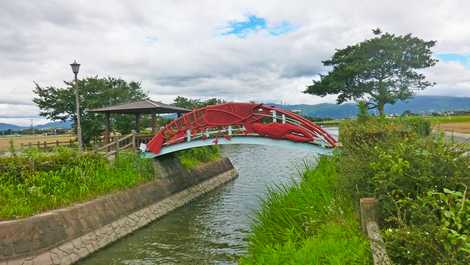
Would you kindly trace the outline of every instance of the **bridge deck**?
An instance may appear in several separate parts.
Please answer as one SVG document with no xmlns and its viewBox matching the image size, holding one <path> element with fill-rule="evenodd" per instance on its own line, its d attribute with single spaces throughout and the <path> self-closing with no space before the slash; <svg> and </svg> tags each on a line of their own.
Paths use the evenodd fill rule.
<svg viewBox="0 0 470 265">
<path fill-rule="evenodd" d="M 222 138 L 217 139 L 217 144 L 223 144 L 221 145 L 232 144 L 244 144 L 263 145 L 274 146 L 282 148 L 292 148 L 298 150 L 303 150 L 318 154 L 325 154 L 327 155 L 332 153 L 333 149 L 323 147 L 319 145 L 308 143 L 293 142 L 288 140 L 271 139 L 263 137 L 255 136 L 234 136 L 229 140 Z M 214 138 L 209 138 L 207 139 L 199 139 L 168 146 L 164 146 L 161 150 L 159 154 L 155 154 L 150 152 L 145 152 L 144 156 L 148 158 L 152 158 L 171 153 L 187 149 L 204 146 L 215 145 Z"/>
</svg>

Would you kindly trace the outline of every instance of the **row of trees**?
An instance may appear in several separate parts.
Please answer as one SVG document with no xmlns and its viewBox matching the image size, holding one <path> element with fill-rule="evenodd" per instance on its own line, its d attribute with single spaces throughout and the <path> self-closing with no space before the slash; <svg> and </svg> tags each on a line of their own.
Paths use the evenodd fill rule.
<svg viewBox="0 0 470 265">
<path fill-rule="evenodd" d="M 86 111 L 89 109 L 97 108 L 146 99 L 148 98 L 148 93 L 142 87 L 140 82 L 126 82 L 125 80 L 108 77 L 107 78 L 92 77 L 78 80 L 79 93 L 81 108 L 80 115 L 81 119 L 84 143 L 87 143 L 98 138 L 104 132 L 105 119 L 104 115 Z M 65 87 L 56 87 L 52 86 L 42 87 L 36 82 L 34 92 L 36 96 L 32 101 L 40 107 L 40 115 L 52 120 L 60 120 L 64 121 L 71 120 L 76 121 L 74 93 L 73 82 L 64 81 Z M 213 97 L 207 100 L 191 99 L 179 96 L 175 99 L 173 105 L 190 109 L 202 107 L 208 105 L 221 103 L 224 101 Z M 134 116 L 122 114 L 111 116 L 113 129 L 123 134 L 128 133 L 134 128 Z M 148 117 L 142 117 L 141 125 L 144 127 L 150 127 L 151 119 Z M 166 119 L 160 119 L 160 122 L 166 122 Z"/>
<path fill-rule="evenodd" d="M 433 41 L 425 41 L 411 35 L 396 35 L 388 33 L 383 34 L 380 29 L 376 29 L 372 38 L 336 51 L 330 59 L 323 61 L 323 64 L 331 70 L 307 87 L 304 93 L 321 96 L 333 94 L 337 96 L 337 104 L 353 100 L 363 102 L 368 109 L 377 109 L 380 115 L 384 115 L 384 104 L 392 104 L 399 100 L 405 100 L 413 95 L 417 91 L 432 85 L 419 70 L 435 65 L 437 60 L 433 58 L 431 48 L 437 43 Z M 148 92 L 144 91 L 140 82 L 127 82 L 121 79 L 92 77 L 79 80 L 78 84 L 82 106 L 80 115 L 82 120 L 84 142 L 89 142 L 101 134 L 105 123 L 103 115 L 88 112 L 85 110 L 148 98 Z M 40 115 L 52 120 L 76 120 L 73 83 L 65 81 L 65 87 L 41 87 L 37 82 L 34 91 L 36 95 L 33 101 L 38 105 L 41 111 Z M 192 99 L 177 96 L 173 105 L 190 109 L 202 107 L 208 105 L 222 103 L 222 99 L 212 98 L 208 100 Z M 129 132 L 133 127 L 132 116 L 120 115 L 112 118 L 116 130 L 125 133 Z M 144 126 L 150 120 L 143 120 Z"/>
</svg>

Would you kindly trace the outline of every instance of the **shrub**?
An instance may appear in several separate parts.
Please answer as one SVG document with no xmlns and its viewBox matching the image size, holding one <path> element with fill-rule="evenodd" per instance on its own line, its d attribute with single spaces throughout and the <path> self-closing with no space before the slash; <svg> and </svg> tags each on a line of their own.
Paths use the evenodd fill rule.
<svg viewBox="0 0 470 265">
<path fill-rule="evenodd" d="M 465 188 L 463 192 L 444 189 L 444 192 L 436 192 L 430 191 L 416 199 L 406 198 L 397 201 L 397 207 L 400 211 L 400 215 L 396 216 L 399 227 L 396 229 L 386 229 L 384 235 L 388 250 L 390 255 L 397 264 L 413 264 L 426 262 L 428 264 L 470 264 L 470 202 L 467 197 Z"/>
<path fill-rule="evenodd" d="M 415 132 L 416 132 L 418 136 L 428 136 L 431 134 L 432 130 L 432 125 L 430 120 L 418 117 L 403 117 L 398 120 L 400 120 L 407 126 Z"/>
<path fill-rule="evenodd" d="M 220 158 L 220 148 L 216 145 L 211 145 L 213 146 L 208 146 L 189 149 L 181 151 L 176 153 L 176 156 L 179 160 L 182 165 L 187 169 L 192 169 L 203 163 L 215 160 Z"/>
<path fill-rule="evenodd" d="M 343 189 L 353 194 L 356 200 L 360 197 L 373 196 L 379 198 L 381 224 L 385 229 L 387 247 L 393 260 L 398 264 L 468 264 L 470 253 L 466 251 L 457 251 L 457 249 L 468 249 L 468 230 L 460 228 L 470 226 L 466 203 L 462 203 L 455 207 L 457 199 L 453 194 L 452 190 L 462 195 L 461 200 L 466 201 L 462 187 L 470 187 L 470 159 L 468 147 L 445 142 L 443 138 L 428 136 L 428 123 L 413 119 L 370 119 L 365 123 L 348 122 L 342 125 L 340 134 L 343 145 L 338 165 Z M 442 216 L 460 216 L 458 229 L 448 229 L 449 220 Z M 460 238 L 456 241 L 451 237 Z"/>
</svg>

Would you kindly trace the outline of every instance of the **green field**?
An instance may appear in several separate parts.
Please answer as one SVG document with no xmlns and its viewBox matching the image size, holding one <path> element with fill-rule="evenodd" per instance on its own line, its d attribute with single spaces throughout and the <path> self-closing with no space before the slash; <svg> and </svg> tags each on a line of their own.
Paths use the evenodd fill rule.
<svg viewBox="0 0 470 265">
<path fill-rule="evenodd" d="M 453 116 L 425 116 L 424 118 L 431 121 L 433 125 L 439 124 L 450 123 L 455 123 L 470 122 L 470 115 L 457 115 Z"/>
</svg>

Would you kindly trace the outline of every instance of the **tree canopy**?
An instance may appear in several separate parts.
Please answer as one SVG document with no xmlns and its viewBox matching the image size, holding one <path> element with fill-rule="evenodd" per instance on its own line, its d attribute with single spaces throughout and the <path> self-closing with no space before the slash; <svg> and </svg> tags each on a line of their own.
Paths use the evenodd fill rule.
<svg viewBox="0 0 470 265">
<path fill-rule="evenodd" d="M 86 109 L 98 108 L 131 101 L 141 100 L 147 98 L 147 94 L 142 88 L 140 82 L 127 82 L 123 80 L 109 77 L 105 78 L 92 77 L 78 80 L 80 103 L 80 116 L 84 142 L 87 143 L 92 139 L 100 135 L 104 129 L 105 122 L 103 114 L 91 113 Z M 33 101 L 40 107 L 40 115 L 52 120 L 71 120 L 76 121 L 74 87 L 72 82 L 64 81 L 66 87 L 53 87 L 55 86 L 42 87 L 36 82 L 34 92 L 36 95 Z M 118 131 L 125 132 L 130 131 L 133 125 L 132 117 L 124 115 L 113 116 L 113 123 Z"/>
<path fill-rule="evenodd" d="M 225 102 L 224 100 L 216 98 L 211 98 L 206 100 L 196 99 L 192 99 L 180 96 L 178 96 L 178 97 L 174 99 L 174 104 L 172 105 L 189 109 L 192 109 L 204 107 L 210 105 L 220 104 Z"/>
<path fill-rule="evenodd" d="M 369 109 L 377 108 L 380 114 L 384 115 L 384 104 L 393 104 L 398 100 L 405 100 L 413 96 L 416 91 L 424 89 L 434 84 L 426 80 L 423 73 L 416 71 L 435 65 L 437 60 L 433 58 L 431 48 L 437 43 L 433 41 L 425 41 L 410 34 L 404 35 L 398 35 L 387 33 L 383 34 L 380 29 L 373 29 L 375 37 L 342 49 L 338 49 L 330 59 L 322 62 L 324 66 L 332 67 L 332 70 L 325 75 L 320 75 L 320 80 L 314 80 L 312 85 L 307 86 L 305 93 L 321 96 L 333 94 L 338 95 L 337 104 L 352 100 L 365 100 Z"/>
</svg>

